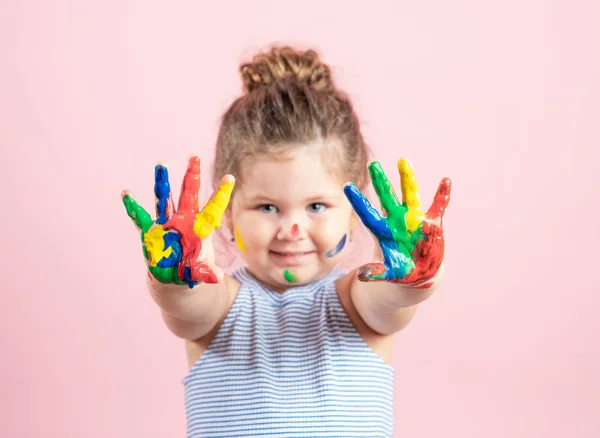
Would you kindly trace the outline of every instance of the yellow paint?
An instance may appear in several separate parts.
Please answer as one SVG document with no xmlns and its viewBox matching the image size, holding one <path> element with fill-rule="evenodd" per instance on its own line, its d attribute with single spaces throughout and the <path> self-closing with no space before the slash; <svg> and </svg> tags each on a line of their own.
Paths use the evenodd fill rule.
<svg viewBox="0 0 600 438">
<path fill-rule="evenodd" d="M 148 253 L 150 267 L 156 267 L 159 261 L 170 256 L 172 252 L 172 248 L 168 247 L 165 251 L 164 246 L 164 237 L 167 232 L 161 225 L 154 224 L 144 235 L 143 242 Z"/>
<path fill-rule="evenodd" d="M 418 184 L 413 170 L 408 160 L 403 158 L 399 160 L 397 164 L 400 175 L 402 196 L 402 203 L 408 207 L 405 219 L 408 232 L 412 232 L 417 229 L 423 220 L 424 216 L 421 206 L 418 190 Z"/>
<path fill-rule="evenodd" d="M 235 182 L 229 181 L 222 184 L 215 192 L 210 200 L 206 204 L 201 212 L 197 213 L 194 225 L 194 232 L 201 240 L 209 236 L 215 228 L 219 228 L 221 224 L 224 213 L 228 205 Z"/>
<path fill-rule="evenodd" d="M 246 247 L 242 239 L 242 237 L 238 226 L 236 224 L 235 229 L 235 241 L 237 245 L 241 250 L 245 252 L 246 251 Z"/>
</svg>

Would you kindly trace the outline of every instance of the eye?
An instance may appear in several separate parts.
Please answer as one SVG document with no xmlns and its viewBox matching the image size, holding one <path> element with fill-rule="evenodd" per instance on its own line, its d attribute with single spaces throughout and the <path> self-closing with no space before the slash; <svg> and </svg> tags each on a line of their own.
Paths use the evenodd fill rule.
<svg viewBox="0 0 600 438">
<path fill-rule="evenodd" d="M 307 208 L 307 210 L 311 213 L 319 213 L 324 211 L 327 207 L 322 203 L 311 203 Z"/>
<path fill-rule="evenodd" d="M 278 212 L 278 208 L 271 204 L 262 204 L 256 207 L 258 211 L 268 214 L 272 214 Z"/>
</svg>

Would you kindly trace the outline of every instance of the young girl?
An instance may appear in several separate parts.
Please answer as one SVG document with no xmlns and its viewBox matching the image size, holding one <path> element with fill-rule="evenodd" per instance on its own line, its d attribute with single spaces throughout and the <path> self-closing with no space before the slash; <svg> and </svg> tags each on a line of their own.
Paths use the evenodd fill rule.
<svg viewBox="0 0 600 438">
<path fill-rule="evenodd" d="M 367 150 L 350 100 L 334 86 L 328 66 L 321 62 L 316 52 L 282 47 L 257 55 L 251 63 L 240 66 L 246 92 L 225 112 L 217 142 L 214 169 L 214 194 L 203 209 L 199 211 L 200 161 L 197 156 L 190 159 L 177 209 L 173 207 L 167 169 L 160 164 L 155 168 L 156 222 L 124 191 L 122 197 L 128 213 L 142 233 L 143 248 L 148 264 L 148 285 L 170 331 L 186 340 L 189 372 L 184 381 L 189 437 L 277 436 L 288 437 L 390 437 L 393 433 L 393 368 L 389 365 L 393 335 L 407 325 L 419 304 L 432 294 L 442 274 L 443 253 L 442 215 L 449 201 L 450 181 L 443 179 L 428 213 L 421 211 L 416 180 L 407 160 L 398 161 L 403 199 L 399 201 L 377 161 L 367 166 Z M 374 262 L 348 272 L 339 267 L 359 223 L 357 215 L 377 240 Z M 247 265 L 228 275 L 216 265 L 211 234 L 221 225 L 232 234 L 232 243 Z M 367 170 L 385 212 L 383 217 L 362 194 L 368 183 Z"/>
</svg>

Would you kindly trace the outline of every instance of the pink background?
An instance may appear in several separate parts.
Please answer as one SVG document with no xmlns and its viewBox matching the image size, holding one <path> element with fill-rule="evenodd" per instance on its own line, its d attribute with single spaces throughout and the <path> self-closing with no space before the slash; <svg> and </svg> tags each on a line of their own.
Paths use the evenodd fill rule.
<svg viewBox="0 0 600 438">
<path fill-rule="evenodd" d="M 241 89 L 237 65 L 273 40 L 317 47 L 334 67 L 338 83 L 353 95 L 367 138 L 398 188 L 395 160 L 407 155 L 415 166 L 424 204 L 430 202 L 439 180 L 446 175 L 453 180 L 452 200 L 446 215 L 447 267 L 444 287 L 423 305 L 413 323 L 396 338 L 394 361 L 397 372 L 397 437 L 599 437 L 600 357 L 597 268 L 600 247 L 598 179 L 600 100 L 600 7 L 596 1 L 368 1 L 368 8 L 345 1 L 220 1 L 71 1 L 4 1 L 0 7 L 0 152 L 2 193 L 0 327 L 0 437 L 184 437 L 185 421 L 182 379 L 187 371 L 183 343 L 168 332 L 145 288 L 144 266 L 138 237 L 120 202 L 120 191 L 128 187 L 142 204 L 152 209 L 153 166 L 158 159 L 168 161 L 177 193 L 189 152 L 199 153 L 209 169 L 220 114 Z"/>
</svg>

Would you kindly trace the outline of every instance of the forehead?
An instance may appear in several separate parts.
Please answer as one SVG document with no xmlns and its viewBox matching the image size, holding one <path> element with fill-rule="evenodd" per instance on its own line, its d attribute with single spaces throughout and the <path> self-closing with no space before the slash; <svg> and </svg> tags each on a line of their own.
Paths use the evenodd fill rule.
<svg viewBox="0 0 600 438">
<path fill-rule="evenodd" d="M 323 164 L 322 155 L 314 148 L 303 147 L 278 159 L 256 158 L 242 170 L 242 183 L 239 188 L 238 193 L 240 197 L 247 200 L 260 197 L 281 201 L 305 200 L 317 197 L 332 197 L 343 196 L 343 184 L 338 177 L 327 169 Z"/>
</svg>

